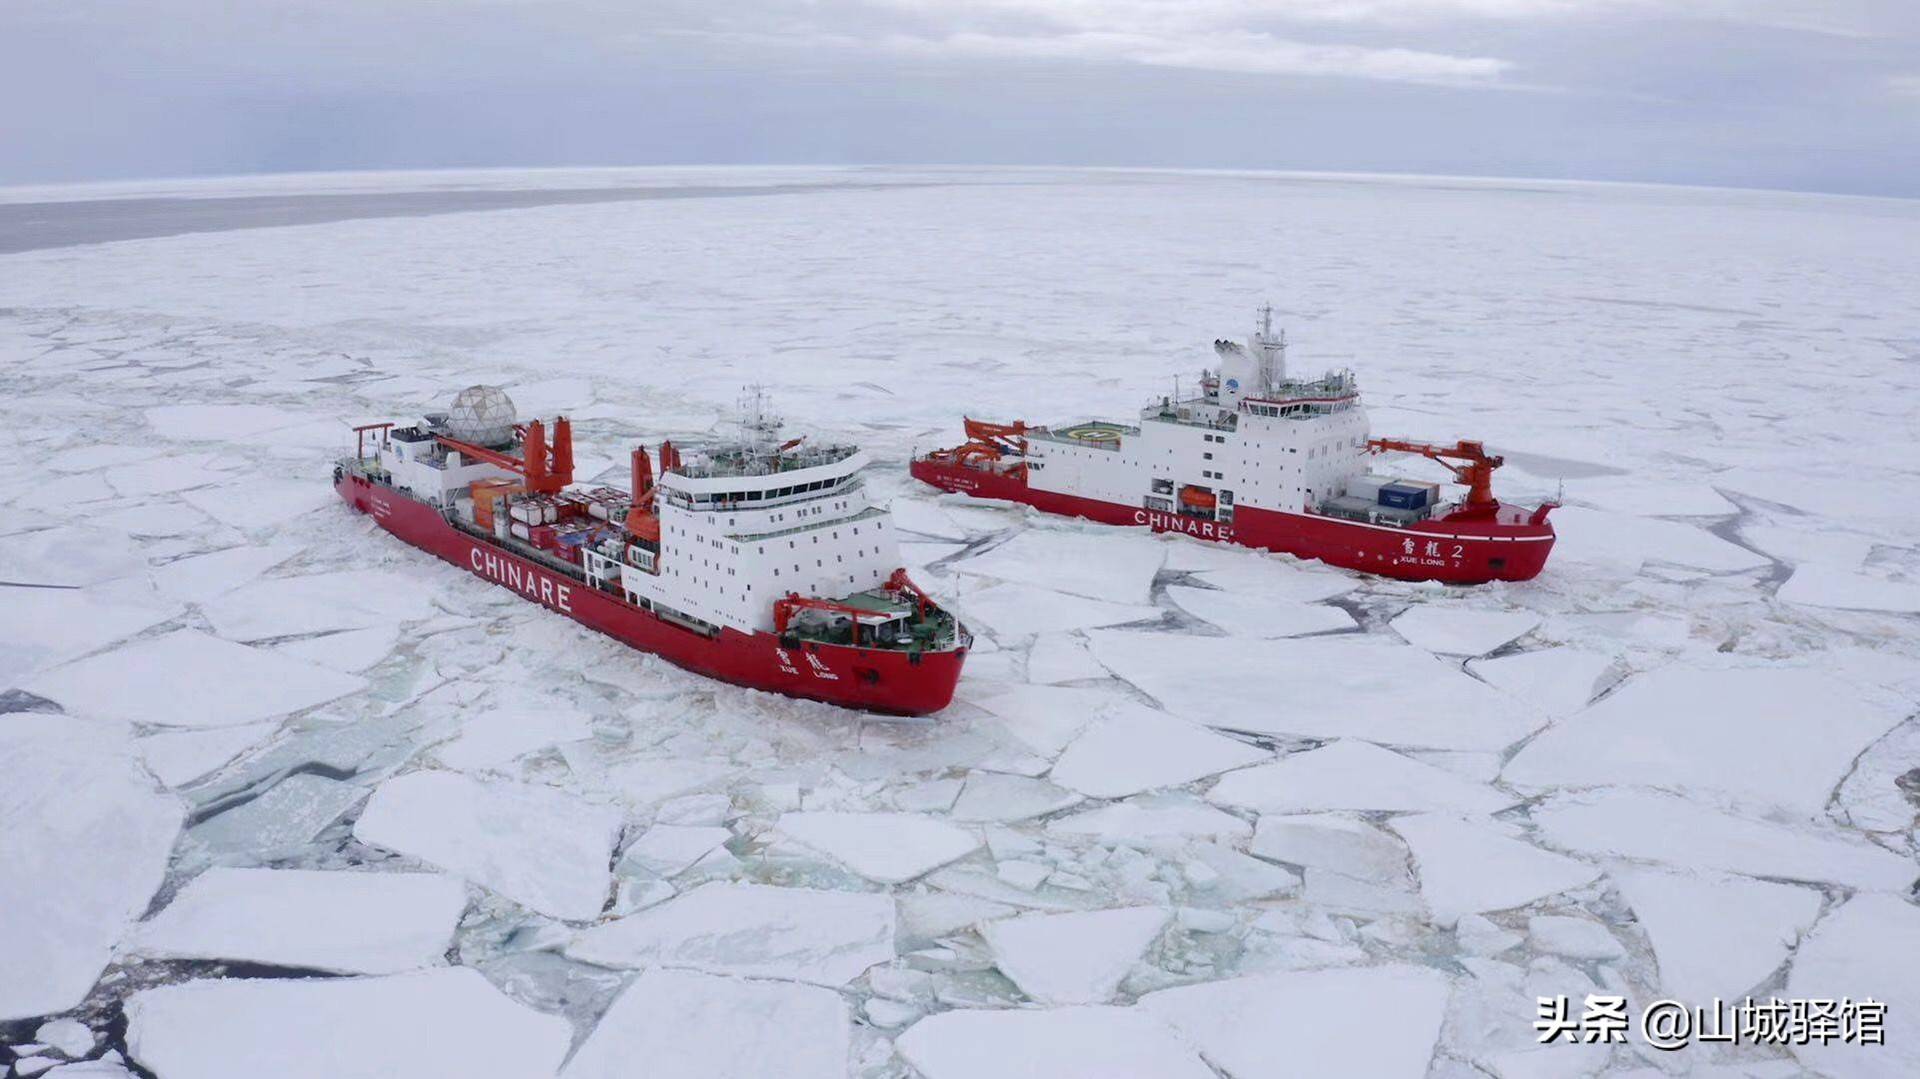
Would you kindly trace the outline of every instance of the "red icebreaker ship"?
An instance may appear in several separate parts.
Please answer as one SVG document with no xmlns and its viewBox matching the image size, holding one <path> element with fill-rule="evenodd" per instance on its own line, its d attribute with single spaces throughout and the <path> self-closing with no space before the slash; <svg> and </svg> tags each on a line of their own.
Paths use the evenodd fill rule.
<svg viewBox="0 0 1920 1079">
<path fill-rule="evenodd" d="M 1461 583 L 1529 580 L 1542 571 L 1556 535 L 1547 518 L 1556 502 L 1527 507 L 1503 504 L 1492 494 L 1491 477 L 1503 461 L 1472 440 L 1444 446 L 1399 439 L 1373 439 L 1350 371 L 1303 382 L 1287 377 L 1284 339 L 1273 334 L 1270 308 L 1247 345 L 1216 340 L 1219 369 L 1202 372 L 1198 396 L 1162 398 L 1141 411 L 1137 424 L 1092 420 L 1056 427 L 965 421 L 967 443 L 913 458 L 911 474 L 940 490 L 1025 503 L 1044 511 L 1282 552 L 1393 578 Z M 1440 484 L 1371 473 L 1370 457 L 1388 452 L 1415 453 L 1446 466 L 1467 491 L 1458 501 L 1444 502 Z"/>
<path fill-rule="evenodd" d="M 914 585 L 902 569 L 888 511 L 869 504 L 860 472 L 867 458 L 857 447 L 784 440 L 753 393 L 739 438 L 691 446 L 659 445 L 657 478 L 646 448 L 632 450 L 632 490 L 574 487 L 570 421 L 556 418 L 550 436 L 540 419 L 517 424 L 511 402 L 496 388 L 475 386 L 457 396 L 452 412 L 406 427 L 378 423 L 358 428 L 359 448 L 334 469 L 335 488 L 347 503 L 402 540 L 609 636 L 689 670 L 742 686 L 887 714 L 921 715 L 948 705 L 972 641 L 964 627 Z"/>
</svg>

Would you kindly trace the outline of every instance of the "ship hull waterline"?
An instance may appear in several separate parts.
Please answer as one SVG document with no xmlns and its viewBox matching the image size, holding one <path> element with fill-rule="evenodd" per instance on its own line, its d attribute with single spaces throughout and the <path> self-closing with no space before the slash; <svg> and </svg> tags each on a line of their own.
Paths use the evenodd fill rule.
<svg viewBox="0 0 1920 1079">
<path fill-rule="evenodd" d="M 772 633 L 743 633 L 724 627 L 714 636 L 687 629 L 510 550 L 453 527 L 438 509 L 349 473 L 335 484 L 341 498 L 395 537 L 600 633 L 694 673 L 744 687 L 888 715 L 919 716 L 938 711 L 950 704 L 967 649 L 921 652 L 916 659 L 902 651 L 806 642 L 791 646 Z"/>
<path fill-rule="evenodd" d="M 1549 524 L 1505 524 L 1483 519 L 1438 518 L 1396 528 L 1312 514 L 1278 512 L 1244 505 L 1237 507 L 1231 524 L 1031 488 L 1020 476 L 917 458 L 909 468 L 914 478 L 943 491 L 1025 504 L 1047 513 L 1081 518 L 1107 524 L 1176 532 L 1205 540 L 1282 553 L 1394 579 L 1462 584 L 1531 580 L 1543 570 L 1553 545 L 1554 532 Z"/>
</svg>

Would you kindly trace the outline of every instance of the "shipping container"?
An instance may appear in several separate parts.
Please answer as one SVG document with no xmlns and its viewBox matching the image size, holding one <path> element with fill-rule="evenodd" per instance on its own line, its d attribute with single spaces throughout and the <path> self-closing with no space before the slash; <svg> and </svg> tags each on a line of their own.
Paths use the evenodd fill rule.
<svg viewBox="0 0 1920 1079">
<path fill-rule="evenodd" d="M 1378 503 L 1385 507 L 1401 509 L 1423 509 L 1429 504 L 1430 491 L 1424 487 L 1397 481 L 1382 486 L 1378 492 Z"/>
</svg>

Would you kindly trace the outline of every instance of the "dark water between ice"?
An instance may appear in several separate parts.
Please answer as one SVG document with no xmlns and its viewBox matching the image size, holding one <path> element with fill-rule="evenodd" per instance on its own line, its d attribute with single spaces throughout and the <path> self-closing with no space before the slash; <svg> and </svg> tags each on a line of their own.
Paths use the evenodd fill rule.
<svg viewBox="0 0 1920 1079">
<path fill-rule="evenodd" d="M 26 203 L 0 203 L 0 254 L 117 241 L 252 228 L 325 223 L 347 220 L 640 200 L 764 196 L 929 186 L 923 183 L 844 183 L 744 186 L 672 186 L 612 188 L 375 192 L 212 197 L 154 197 Z"/>
</svg>

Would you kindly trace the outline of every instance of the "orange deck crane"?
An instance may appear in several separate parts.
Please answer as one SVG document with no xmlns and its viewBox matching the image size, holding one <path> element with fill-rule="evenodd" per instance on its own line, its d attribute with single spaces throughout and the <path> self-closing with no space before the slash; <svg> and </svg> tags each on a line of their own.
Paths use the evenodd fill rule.
<svg viewBox="0 0 1920 1079">
<path fill-rule="evenodd" d="M 1368 447 L 1373 452 L 1408 452 L 1417 454 L 1439 463 L 1450 471 L 1458 482 L 1468 487 L 1466 506 L 1471 509 L 1491 510 L 1499 505 L 1491 490 L 1492 473 L 1503 464 L 1503 457 L 1486 454 L 1483 443 L 1478 441 L 1460 440 L 1452 447 L 1401 439 L 1383 438 L 1369 440 Z"/>
<path fill-rule="evenodd" d="M 469 443 L 443 435 L 434 436 L 440 445 L 473 460 L 484 461 L 521 474 L 529 491 L 547 494 L 558 493 L 573 482 L 573 456 L 570 421 L 562 415 L 554 420 L 553 444 L 549 447 L 543 422 L 535 418 L 526 425 L 522 439 L 522 457 Z"/>
<path fill-rule="evenodd" d="M 869 625 L 891 620 L 879 612 L 815 597 L 804 597 L 791 592 L 774 602 L 775 633 L 785 633 L 793 618 L 801 612 L 810 610 L 847 615 L 854 626 L 854 642 L 860 643 L 858 629 L 864 619 Z M 924 619 L 932 601 L 910 578 L 904 568 L 896 568 L 882 587 L 886 591 L 906 598 L 914 604 L 916 617 Z"/>
</svg>

